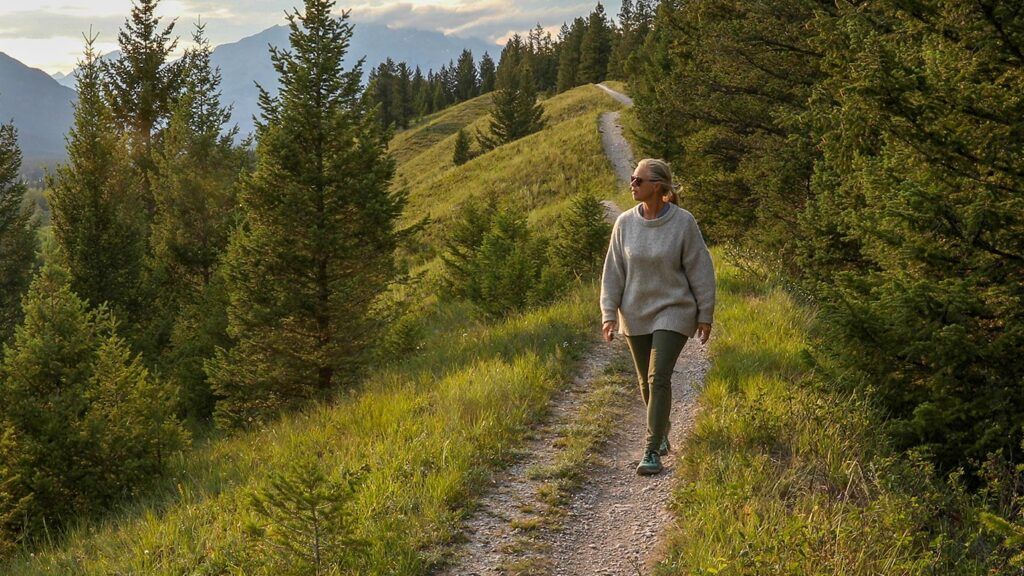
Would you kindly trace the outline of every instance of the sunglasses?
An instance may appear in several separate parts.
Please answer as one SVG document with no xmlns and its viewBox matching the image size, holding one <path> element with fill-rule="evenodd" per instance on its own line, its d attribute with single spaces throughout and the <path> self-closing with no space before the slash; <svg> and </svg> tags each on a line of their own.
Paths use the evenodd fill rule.
<svg viewBox="0 0 1024 576">
<path fill-rule="evenodd" d="M 635 176 L 631 176 L 630 179 L 631 184 L 635 184 L 638 186 L 642 185 L 645 182 L 654 182 L 661 181 L 658 179 L 644 179 L 640 177 Z"/>
</svg>

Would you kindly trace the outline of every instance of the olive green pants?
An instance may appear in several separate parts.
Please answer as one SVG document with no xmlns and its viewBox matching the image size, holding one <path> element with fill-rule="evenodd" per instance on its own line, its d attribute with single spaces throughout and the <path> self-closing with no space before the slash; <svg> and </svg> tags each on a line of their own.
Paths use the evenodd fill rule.
<svg viewBox="0 0 1024 576">
<path fill-rule="evenodd" d="M 646 451 L 657 450 L 663 437 L 668 433 L 672 396 L 671 379 L 674 367 L 688 338 L 682 334 L 667 330 L 655 330 L 653 334 L 625 336 L 634 362 L 642 397 L 647 408 L 647 428 Z M 651 370 L 653 364 L 653 374 Z"/>
</svg>

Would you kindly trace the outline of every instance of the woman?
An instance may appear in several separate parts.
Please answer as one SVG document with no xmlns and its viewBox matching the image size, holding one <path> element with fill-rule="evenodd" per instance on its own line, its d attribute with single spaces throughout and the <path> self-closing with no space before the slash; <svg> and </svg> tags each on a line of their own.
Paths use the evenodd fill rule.
<svg viewBox="0 0 1024 576">
<path fill-rule="evenodd" d="M 616 329 L 625 336 L 632 355 L 643 399 L 647 407 L 647 435 L 643 458 L 637 468 L 637 474 L 658 474 L 662 469 L 660 456 L 667 454 L 673 368 L 687 339 L 697 335 L 703 345 L 710 337 L 715 301 L 715 275 L 712 261 L 693 214 L 677 206 L 670 167 L 662 160 L 644 159 L 639 162 L 631 178 L 632 197 L 638 204 L 618 217 L 614 225 L 602 275 L 601 305 L 604 339 L 610 342 Z"/>
</svg>

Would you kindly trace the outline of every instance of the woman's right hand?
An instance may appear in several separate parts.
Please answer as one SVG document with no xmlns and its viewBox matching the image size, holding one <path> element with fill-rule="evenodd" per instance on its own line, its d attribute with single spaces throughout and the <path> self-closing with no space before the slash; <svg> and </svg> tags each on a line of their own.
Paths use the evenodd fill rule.
<svg viewBox="0 0 1024 576">
<path fill-rule="evenodd" d="M 613 340 L 617 327 L 617 321 L 608 321 L 603 323 L 603 337 L 606 342 L 610 342 Z"/>
</svg>

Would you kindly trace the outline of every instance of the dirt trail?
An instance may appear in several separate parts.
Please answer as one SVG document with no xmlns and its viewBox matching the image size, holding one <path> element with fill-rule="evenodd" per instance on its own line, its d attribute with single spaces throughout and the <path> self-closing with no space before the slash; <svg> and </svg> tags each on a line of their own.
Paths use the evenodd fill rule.
<svg viewBox="0 0 1024 576">
<path fill-rule="evenodd" d="M 520 532 L 523 512 L 538 500 L 539 481 L 529 479 L 528 470 L 551 461 L 559 449 L 555 440 L 571 421 L 589 384 L 614 357 L 629 358 L 625 342 L 617 334 L 612 343 L 596 342 L 585 357 L 575 380 L 554 399 L 549 419 L 524 449 L 524 455 L 518 462 L 492 479 L 492 490 L 483 497 L 478 510 L 466 524 L 466 543 L 455 552 L 458 561 L 442 573 L 451 576 L 478 576 L 520 573 L 584 576 L 634 576 L 647 573 L 662 555 L 658 545 L 673 517 L 668 507 L 679 448 L 692 428 L 697 408 L 696 397 L 709 367 L 706 346 L 693 339 L 687 342 L 675 367 L 672 382 L 673 398 L 671 440 L 674 452 L 664 459 L 665 470 L 657 476 L 642 477 L 635 474 L 646 432 L 646 415 L 638 390 L 633 389 L 634 402 L 609 437 L 594 464 L 586 472 L 586 480 L 573 495 L 558 526 L 538 530 L 529 538 L 530 546 L 524 549 Z M 630 146 L 623 136 L 618 111 L 601 115 L 602 139 L 605 151 L 620 180 L 627 184 L 634 165 Z M 603 201 L 610 222 L 622 211 L 613 202 Z M 602 85 L 598 86 L 629 106 L 632 100 Z M 523 562 L 540 554 L 542 562 Z M 516 571 L 516 565 L 530 568 Z"/>
</svg>

